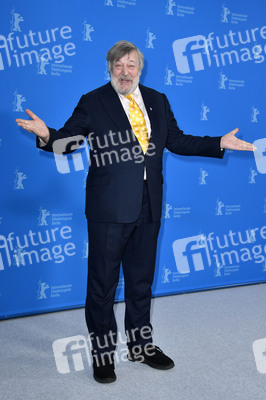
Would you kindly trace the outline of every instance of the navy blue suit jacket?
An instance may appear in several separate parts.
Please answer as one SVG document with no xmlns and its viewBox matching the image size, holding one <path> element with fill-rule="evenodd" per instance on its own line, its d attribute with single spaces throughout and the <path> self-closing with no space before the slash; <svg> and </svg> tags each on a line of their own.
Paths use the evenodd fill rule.
<svg viewBox="0 0 266 400">
<path fill-rule="evenodd" d="M 55 141 L 60 138 L 66 138 L 64 153 L 70 153 L 77 143 L 75 136 L 87 137 L 90 147 L 90 164 L 86 189 L 86 215 L 89 220 L 118 223 L 127 223 L 134 222 L 139 216 L 142 200 L 144 165 L 146 168 L 148 188 L 153 221 L 159 220 L 161 215 L 162 201 L 162 156 L 165 148 L 174 153 L 182 155 L 190 155 L 222 158 L 225 152 L 220 149 L 220 137 L 197 136 L 185 135 L 178 127 L 168 101 L 165 95 L 147 87 L 139 85 L 143 99 L 151 124 L 151 134 L 148 151 L 144 155 L 139 144 L 132 131 L 129 121 L 118 96 L 109 82 L 101 87 L 82 96 L 72 115 L 63 127 L 57 131 L 50 127 L 50 140 L 42 149 L 48 151 L 53 151 Z"/>
</svg>

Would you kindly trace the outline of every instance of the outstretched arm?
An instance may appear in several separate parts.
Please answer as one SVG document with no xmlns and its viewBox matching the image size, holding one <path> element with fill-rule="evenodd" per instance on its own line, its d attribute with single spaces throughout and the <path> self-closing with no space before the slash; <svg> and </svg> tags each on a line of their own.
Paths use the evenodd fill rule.
<svg viewBox="0 0 266 400">
<path fill-rule="evenodd" d="M 240 130 L 237 128 L 224 135 L 221 139 L 220 145 L 222 149 L 227 149 L 243 151 L 255 151 L 256 147 L 251 143 L 242 140 L 235 137 L 236 133 Z"/>
<path fill-rule="evenodd" d="M 45 123 L 30 110 L 26 109 L 25 111 L 27 115 L 31 118 L 31 120 L 17 119 L 16 120 L 17 125 L 23 128 L 29 132 L 33 133 L 40 138 L 46 143 L 48 143 L 50 135 L 49 130 Z"/>
</svg>

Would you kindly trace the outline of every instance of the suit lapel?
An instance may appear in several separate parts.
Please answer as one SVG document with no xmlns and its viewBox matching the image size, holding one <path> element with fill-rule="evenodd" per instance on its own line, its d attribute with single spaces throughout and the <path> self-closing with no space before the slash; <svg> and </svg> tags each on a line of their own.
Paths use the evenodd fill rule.
<svg viewBox="0 0 266 400">
<path fill-rule="evenodd" d="M 111 85 L 111 83 L 107 83 L 109 84 L 105 85 L 101 94 L 101 100 L 104 107 L 109 116 L 117 126 L 119 132 L 120 131 L 131 130 L 131 127 L 129 121 L 125 112 L 122 105 L 118 95 L 115 91 Z"/>
<path fill-rule="evenodd" d="M 156 141 L 157 136 L 159 133 L 159 128 L 160 124 L 159 117 L 159 111 L 157 106 L 155 102 L 155 96 L 152 94 L 150 89 L 140 84 L 139 86 L 145 106 L 146 109 L 148 114 L 151 126 L 151 135 L 149 143 L 150 142 L 155 143 Z"/>
</svg>

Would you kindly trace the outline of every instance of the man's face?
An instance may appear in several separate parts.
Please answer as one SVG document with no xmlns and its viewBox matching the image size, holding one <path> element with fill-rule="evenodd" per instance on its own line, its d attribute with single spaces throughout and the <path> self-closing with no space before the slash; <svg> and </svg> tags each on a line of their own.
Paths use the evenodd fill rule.
<svg viewBox="0 0 266 400">
<path fill-rule="evenodd" d="M 115 90 L 119 93 L 123 95 L 127 95 L 133 92 L 136 88 L 139 82 L 139 77 L 141 73 L 140 70 L 138 57 L 137 52 L 133 50 L 118 60 L 114 60 L 113 67 L 111 73 L 111 82 Z"/>
</svg>

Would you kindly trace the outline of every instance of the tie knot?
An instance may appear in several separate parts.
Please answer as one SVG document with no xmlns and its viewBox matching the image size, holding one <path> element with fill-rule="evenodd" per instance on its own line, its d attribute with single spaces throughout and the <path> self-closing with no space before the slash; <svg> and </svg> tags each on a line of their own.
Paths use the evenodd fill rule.
<svg viewBox="0 0 266 400">
<path fill-rule="evenodd" d="M 134 101 L 134 97 L 132 92 L 131 94 L 124 96 L 131 101 Z"/>
</svg>

